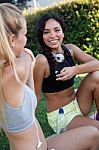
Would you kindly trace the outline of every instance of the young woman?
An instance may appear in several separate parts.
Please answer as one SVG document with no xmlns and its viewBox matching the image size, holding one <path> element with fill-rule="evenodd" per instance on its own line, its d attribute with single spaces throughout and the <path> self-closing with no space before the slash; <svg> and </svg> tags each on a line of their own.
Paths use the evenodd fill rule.
<svg viewBox="0 0 99 150">
<path fill-rule="evenodd" d="M 96 101 L 97 107 L 97 111 L 99 111 L 99 61 L 91 56 L 82 51 L 82 50 L 75 45 L 71 44 L 67 44 L 65 45 L 61 42 L 63 42 L 64 34 L 64 27 L 63 22 L 59 16 L 58 16 L 54 13 L 47 13 L 42 16 L 38 22 L 37 30 L 37 34 L 38 40 L 41 46 L 42 52 L 42 53 L 37 55 L 36 60 L 36 64 L 34 68 L 34 78 L 36 94 L 38 102 L 40 101 L 41 91 L 43 92 L 47 101 L 47 113 L 48 121 L 50 125 L 57 134 L 57 121 L 59 110 L 61 107 L 64 111 L 67 129 L 77 128 L 76 127 L 91 125 L 97 127 L 99 130 L 99 122 L 96 120 L 91 119 L 87 117 L 83 116 L 83 114 L 86 115 L 89 113 L 93 103 L 94 98 Z M 74 79 L 77 74 L 81 74 L 82 73 L 88 73 L 88 74 L 82 82 L 79 88 L 77 94 L 77 98 L 76 96 L 74 88 Z M 80 62 L 82 64 L 78 65 L 75 65 L 76 60 Z"/>
<path fill-rule="evenodd" d="M 25 48 L 24 47 L 26 43 L 26 36 L 27 30 L 25 18 L 22 15 L 21 11 L 15 6 L 11 4 L 5 3 L 0 5 L 0 126 L 4 131 L 9 141 L 10 146 L 10 150 L 47 150 L 47 144 L 39 124 L 35 116 L 35 110 L 37 102 L 36 97 L 34 91 L 33 70 L 35 63 L 35 59 L 31 51 Z M 67 149 L 67 144 L 69 150 L 96 150 L 98 146 L 99 132 L 95 127 L 88 126 L 90 127 L 84 127 L 72 130 L 72 132 L 64 133 L 63 135 L 51 138 L 48 141 L 48 150 L 52 148 L 56 150 L 60 150 L 60 146 L 62 150 Z M 72 144 L 73 147 L 71 147 L 71 142 L 69 141 L 74 135 L 77 137 Z M 63 139 L 66 141 L 62 144 Z M 58 141 L 61 143 L 58 145 Z"/>
</svg>

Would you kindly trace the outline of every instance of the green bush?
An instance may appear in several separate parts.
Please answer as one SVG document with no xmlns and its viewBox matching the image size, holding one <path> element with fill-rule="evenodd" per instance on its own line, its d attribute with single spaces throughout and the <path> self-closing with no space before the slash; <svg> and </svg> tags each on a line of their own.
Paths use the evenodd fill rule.
<svg viewBox="0 0 99 150">
<path fill-rule="evenodd" d="M 69 3 L 65 3 L 65 2 L 59 5 L 55 5 L 55 6 L 44 9 L 40 9 L 35 11 L 32 12 L 34 13 L 28 13 L 28 10 L 26 16 L 28 32 L 27 35 L 28 40 L 27 43 L 27 47 L 31 49 L 34 53 L 35 55 L 39 53 L 40 51 L 37 41 L 35 33 L 36 29 L 36 24 L 40 16 L 44 13 L 48 11 L 53 11 L 57 13 L 63 17 L 66 25 L 66 30 L 65 34 L 64 43 L 72 43 L 77 45 L 85 51 L 95 57 L 99 58 L 99 53 L 98 55 L 99 47 L 99 4 L 98 0 L 76 0 L 73 2 Z M 44 133 L 46 137 L 52 134 L 54 132 L 53 131 L 49 126 L 47 120 L 45 110 L 46 112 L 46 105 L 44 97 L 43 96 L 39 106 L 37 114 L 37 117 L 40 123 Z M 9 150 L 9 146 L 8 141 L 4 133 L 3 133 L 1 134 L 0 135 L 0 150 Z M 80 80 L 78 80 L 79 79 L 75 80 L 76 84 L 75 88 L 76 87 L 78 87 Z"/>
<path fill-rule="evenodd" d="M 75 44 L 88 53 L 97 58 L 99 58 L 99 53 L 98 55 L 99 47 L 99 1 L 97 0 L 76 0 L 73 2 L 69 3 L 65 2 L 60 4 L 61 5 L 56 5 L 52 7 L 48 7 L 44 9 L 42 9 L 36 10 L 26 16 L 28 30 L 27 37 L 28 39 L 27 43 L 27 47 L 31 49 L 34 53 L 35 55 L 39 53 L 40 51 L 39 44 L 38 46 L 36 35 L 35 33 L 36 29 L 36 24 L 39 18 L 42 14 L 46 12 L 53 11 L 57 13 L 61 16 L 62 16 L 66 25 L 65 37 L 64 38 L 64 43 L 71 43 Z"/>
</svg>

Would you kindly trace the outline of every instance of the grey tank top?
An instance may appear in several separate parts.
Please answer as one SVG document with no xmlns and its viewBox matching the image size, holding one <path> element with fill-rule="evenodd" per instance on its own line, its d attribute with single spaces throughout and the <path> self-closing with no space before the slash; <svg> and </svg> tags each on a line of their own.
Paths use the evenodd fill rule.
<svg viewBox="0 0 99 150">
<path fill-rule="evenodd" d="M 23 102 L 21 106 L 17 108 L 14 108 L 10 106 L 5 102 L 4 103 L 4 107 L 5 123 L 4 120 L 1 124 L 1 127 L 6 131 L 15 133 L 18 132 L 23 131 L 31 127 L 32 125 L 35 121 L 35 110 L 37 103 L 36 95 L 35 95 L 34 91 L 30 89 L 27 85 L 25 85 L 24 92 L 24 97 Z"/>
</svg>

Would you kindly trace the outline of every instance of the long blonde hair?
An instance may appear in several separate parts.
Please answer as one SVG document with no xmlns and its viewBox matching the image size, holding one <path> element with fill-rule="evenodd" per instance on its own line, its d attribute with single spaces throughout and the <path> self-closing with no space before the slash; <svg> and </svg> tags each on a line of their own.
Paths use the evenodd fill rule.
<svg viewBox="0 0 99 150">
<path fill-rule="evenodd" d="M 0 4 L 0 119 L 2 119 L 4 114 L 3 111 L 3 99 L 4 101 L 2 90 L 2 80 L 4 64 L 7 63 L 9 63 L 12 67 L 14 71 L 16 79 L 18 80 L 19 79 L 17 73 L 16 74 L 15 62 L 16 58 L 15 55 L 12 50 L 9 44 L 8 37 L 9 35 L 14 34 L 17 38 L 18 36 L 18 34 L 21 29 L 22 29 L 22 25 L 24 17 L 22 14 L 21 10 L 18 9 L 15 5 L 8 3 L 4 3 Z"/>
</svg>

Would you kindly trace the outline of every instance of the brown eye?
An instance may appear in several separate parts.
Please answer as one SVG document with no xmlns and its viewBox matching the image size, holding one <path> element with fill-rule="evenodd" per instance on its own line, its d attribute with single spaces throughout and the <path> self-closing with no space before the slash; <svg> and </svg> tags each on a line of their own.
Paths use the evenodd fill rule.
<svg viewBox="0 0 99 150">
<path fill-rule="evenodd" d="M 59 29 L 58 29 L 54 31 L 56 31 L 57 32 L 61 30 Z"/>
</svg>

